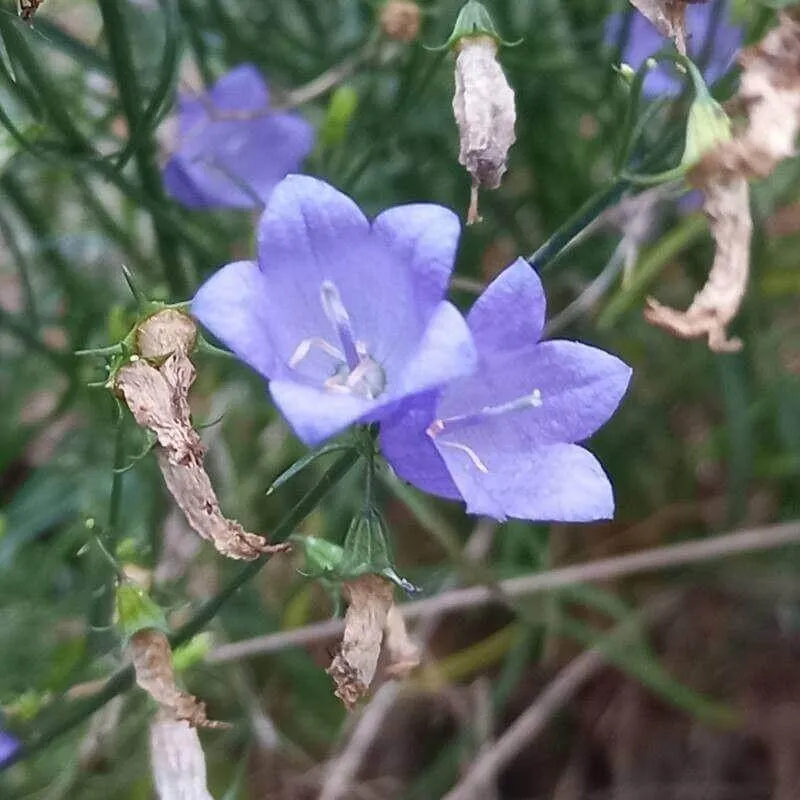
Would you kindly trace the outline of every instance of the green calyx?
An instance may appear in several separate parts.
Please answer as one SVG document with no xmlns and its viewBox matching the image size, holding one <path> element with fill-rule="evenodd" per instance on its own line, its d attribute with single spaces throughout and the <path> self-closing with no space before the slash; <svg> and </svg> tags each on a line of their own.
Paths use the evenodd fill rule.
<svg viewBox="0 0 800 800">
<path fill-rule="evenodd" d="M 509 42 L 502 39 L 497 30 L 491 16 L 485 6 L 477 0 L 468 0 L 459 13 L 453 30 L 448 40 L 442 46 L 426 48 L 433 51 L 441 51 L 457 47 L 460 41 L 465 38 L 491 37 L 500 45 L 509 46 L 515 46 L 521 43 L 521 39 L 514 42 Z"/>
<path fill-rule="evenodd" d="M 116 603 L 118 618 L 118 625 L 125 645 L 137 633 L 143 630 L 152 629 L 160 630 L 165 633 L 169 633 L 169 627 L 163 610 L 140 588 L 128 582 L 123 582 L 118 585 L 116 596 Z"/>
<path fill-rule="evenodd" d="M 697 91 L 695 99 L 690 108 L 687 121 L 687 128 L 685 148 L 681 161 L 682 166 L 691 167 L 701 160 L 703 156 L 721 142 L 729 141 L 732 137 L 731 122 L 724 110 L 714 99 L 704 86 L 702 91 Z"/>
<path fill-rule="evenodd" d="M 391 560 L 383 519 L 375 508 L 370 508 L 352 520 L 342 547 L 314 536 L 293 536 L 289 539 L 298 549 L 302 548 L 306 559 L 305 575 L 338 583 L 369 574 L 380 575 L 410 594 L 418 591 L 416 586 L 398 574 Z"/>
</svg>

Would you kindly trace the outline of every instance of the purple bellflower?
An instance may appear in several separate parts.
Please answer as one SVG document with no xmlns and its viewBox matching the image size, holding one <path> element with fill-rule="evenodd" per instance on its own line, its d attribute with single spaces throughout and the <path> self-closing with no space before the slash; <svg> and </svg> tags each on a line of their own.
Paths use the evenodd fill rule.
<svg viewBox="0 0 800 800">
<path fill-rule="evenodd" d="M 0 769 L 4 768 L 14 761 L 21 747 L 20 741 L 14 736 L 0 729 Z"/>
<path fill-rule="evenodd" d="M 421 204 L 392 207 L 370 222 L 352 200 L 324 182 L 305 176 L 289 175 L 272 193 L 259 225 L 258 263 L 243 261 L 227 265 L 202 285 L 192 303 L 192 313 L 240 358 L 269 380 L 273 400 L 303 441 L 312 446 L 354 423 L 380 420 L 407 397 L 432 389 L 475 370 L 476 353 L 466 322 L 454 306 L 444 300 L 461 227 L 456 215 L 441 206 Z"/>
<path fill-rule="evenodd" d="M 223 76 L 210 91 L 200 96 L 182 95 L 179 100 L 178 129 L 178 147 L 164 166 L 163 179 L 168 193 L 184 205 L 196 208 L 224 207 L 241 208 L 259 208 L 264 206 L 272 190 L 288 174 L 295 171 L 313 148 L 314 132 L 310 124 L 297 114 L 270 110 L 268 89 L 260 73 L 252 65 L 241 65 Z"/>
<path fill-rule="evenodd" d="M 479 363 L 476 373 L 452 382 L 441 390 L 410 401 L 380 427 L 382 451 L 399 476 L 427 492 L 452 499 L 464 499 L 469 512 L 502 520 L 508 517 L 539 520 L 587 521 L 612 517 L 614 504 L 610 482 L 593 454 L 574 443 L 585 440 L 612 416 L 627 388 L 632 370 L 620 360 L 599 349 L 571 341 L 539 342 L 545 319 L 545 298 L 539 276 L 520 258 L 493 281 L 473 307 L 467 319 L 478 351 Z"/>
<path fill-rule="evenodd" d="M 716 2 L 688 5 L 686 11 L 687 39 L 688 55 L 701 66 L 706 82 L 711 85 L 725 75 L 733 64 L 743 40 L 742 28 L 731 23 L 728 13 L 728 2 L 724 3 L 719 22 L 715 24 Z M 622 54 L 622 61 L 637 70 L 652 56 L 664 47 L 669 41 L 640 13 L 634 10 L 626 44 Z M 647 97 L 666 95 L 677 95 L 685 82 L 669 64 L 660 64 L 648 73 L 643 86 L 643 94 Z M 623 14 L 614 14 L 608 19 L 605 30 L 605 39 L 610 45 L 615 43 L 621 31 L 624 19 Z"/>
</svg>

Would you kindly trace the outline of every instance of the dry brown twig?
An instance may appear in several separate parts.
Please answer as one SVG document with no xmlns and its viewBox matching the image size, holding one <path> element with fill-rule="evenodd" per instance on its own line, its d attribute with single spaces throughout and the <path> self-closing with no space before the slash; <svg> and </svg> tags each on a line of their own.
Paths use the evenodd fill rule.
<svg viewBox="0 0 800 800">
<path fill-rule="evenodd" d="M 679 594 L 667 593 L 650 604 L 642 615 L 623 623 L 607 637 L 604 643 L 584 652 L 567 665 L 533 702 L 496 741 L 492 747 L 477 758 L 467 773 L 455 788 L 445 796 L 444 800 L 476 800 L 484 795 L 484 787 L 525 747 L 536 737 L 568 701 L 606 662 L 605 649 L 610 642 L 618 643 L 635 630 L 640 630 L 642 616 L 650 623 L 670 612 L 677 605 Z"/>
<path fill-rule="evenodd" d="M 155 454 L 167 487 L 193 529 L 204 539 L 213 543 L 219 552 L 231 558 L 252 560 L 264 553 L 273 553 L 288 550 L 288 544 L 269 545 L 263 537 L 248 532 L 238 523 L 223 516 L 210 479 L 203 466 L 204 448 L 197 432 L 191 424 L 188 394 L 195 377 L 195 370 L 189 356 L 196 339 L 196 328 L 191 319 L 175 310 L 167 309 L 149 318 L 139 327 L 137 345 L 139 357 L 120 369 L 115 378 L 115 390 L 124 400 L 139 425 L 151 431 L 156 438 Z"/>
<path fill-rule="evenodd" d="M 711 560 L 767 550 L 800 543 L 800 521 L 761 527 L 703 539 L 523 576 L 500 581 L 496 587 L 507 597 L 522 597 L 581 583 L 594 583 L 691 564 L 700 564 Z M 224 645 L 211 652 L 207 658 L 210 663 L 220 663 L 278 651 L 289 647 L 306 645 L 339 635 L 343 627 L 341 620 L 332 619 L 302 628 Z M 436 596 L 403 604 L 398 608 L 406 621 L 475 607 L 496 601 L 499 593 L 493 587 L 471 586 L 445 592 Z"/>
<path fill-rule="evenodd" d="M 749 206 L 748 179 L 768 176 L 782 160 L 793 155 L 800 126 L 800 9 L 781 14 L 779 25 L 768 33 L 758 45 L 747 49 L 740 56 L 743 72 L 737 100 L 747 113 L 747 126 L 730 141 L 719 142 L 691 171 L 688 179 L 706 195 L 704 207 L 716 245 L 716 252 L 707 283 L 696 296 L 686 313 L 667 307 L 650 297 L 644 313 L 648 321 L 682 338 L 708 337 L 709 348 L 717 352 L 731 352 L 741 348 L 741 341 L 727 337 L 727 327 L 737 313 L 746 291 L 749 274 L 752 222 Z"/>
</svg>

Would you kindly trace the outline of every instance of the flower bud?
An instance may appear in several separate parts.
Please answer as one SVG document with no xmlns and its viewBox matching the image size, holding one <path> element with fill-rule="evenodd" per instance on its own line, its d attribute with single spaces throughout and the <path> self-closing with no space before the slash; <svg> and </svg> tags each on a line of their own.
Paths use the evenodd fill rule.
<svg viewBox="0 0 800 800">
<path fill-rule="evenodd" d="M 700 161 L 704 155 L 721 142 L 731 141 L 732 135 L 730 120 L 724 110 L 714 99 L 706 89 L 698 92 L 688 114 L 686 141 L 681 166 L 690 167 Z"/>
<path fill-rule="evenodd" d="M 379 21 L 381 29 L 388 38 L 398 41 L 409 43 L 416 39 L 420 30 L 421 11 L 417 3 L 412 0 L 388 0 L 381 10 Z"/>
</svg>

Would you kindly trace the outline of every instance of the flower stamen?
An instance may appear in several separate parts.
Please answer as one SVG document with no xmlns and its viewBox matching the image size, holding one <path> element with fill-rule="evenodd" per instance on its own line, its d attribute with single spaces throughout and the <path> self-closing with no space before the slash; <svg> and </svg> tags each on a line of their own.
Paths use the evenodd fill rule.
<svg viewBox="0 0 800 800">
<path fill-rule="evenodd" d="M 359 353 L 349 315 L 343 303 L 337 287 L 331 281 L 325 280 L 322 284 L 320 292 L 323 309 L 326 316 L 334 326 L 345 354 L 348 367 L 353 371 L 359 364 L 360 360 Z"/>
<path fill-rule="evenodd" d="M 501 404 L 485 406 L 476 412 L 471 412 L 442 419 L 436 419 L 428 428 L 426 432 L 433 439 L 446 429 L 454 427 L 462 427 L 483 421 L 487 418 L 495 417 L 506 413 L 542 407 L 543 401 L 540 389 L 534 389 L 531 393 Z"/>
<path fill-rule="evenodd" d="M 316 348 L 340 362 L 344 362 L 345 358 L 344 354 L 338 349 L 325 340 L 320 337 L 312 337 L 301 341 L 289 360 L 289 367 L 294 368 L 309 355 L 312 349 Z"/>
<path fill-rule="evenodd" d="M 473 449 L 466 445 L 459 443 L 444 440 L 438 443 L 441 446 L 448 447 L 465 453 L 479 471 L 488 475 L 489 469 Z"/>
</svg>

